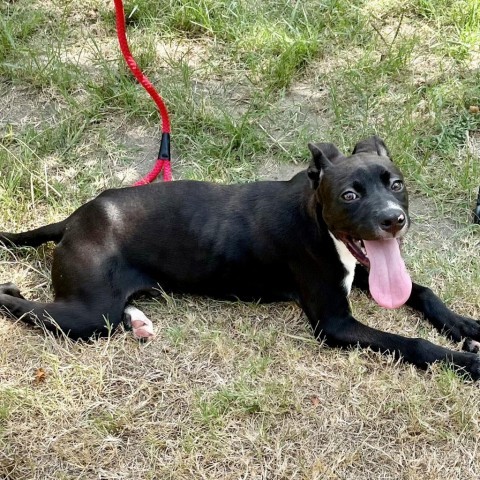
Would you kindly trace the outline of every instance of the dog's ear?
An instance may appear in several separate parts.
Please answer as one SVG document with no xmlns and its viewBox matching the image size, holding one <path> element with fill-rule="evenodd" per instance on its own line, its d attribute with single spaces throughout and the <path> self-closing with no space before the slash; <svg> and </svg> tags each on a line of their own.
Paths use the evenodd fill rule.
<svg viewBox="0 0 480 480">
<path fill-rule="evenodd" d="M 375 135 L 357 143 L 354 148 L 352 155 L 359 153 L 375 153 L 380 156 L 385 156 L 391 158 L 388 150 L 385 144 L 381 138 Z"/>
<path fill-rule="evenodd" d="M 317 189 L 321 177 L 322 171 L 332 165 L 332 161 L 339 157 L 343 157 L 343 156 L 336 146 L 330 143 L 308 143 L 308 147 L 312 155 L 312 160 L 307 172 L 309 178 L 313 189 Z"/>
</svg>

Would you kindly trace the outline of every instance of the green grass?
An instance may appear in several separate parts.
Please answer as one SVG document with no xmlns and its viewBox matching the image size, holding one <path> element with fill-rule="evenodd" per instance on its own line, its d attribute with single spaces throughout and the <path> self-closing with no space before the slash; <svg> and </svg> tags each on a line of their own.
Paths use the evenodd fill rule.
<svg viewBox="0 0 480 480">
<path fill-rule="evenodd" d="M 425 373 L 387 357 L 356 349 L 346 352 L 317 345 L 297 306 L 230 303 L 164 294 L 160 299 L 139 303 L 156 326 L 156 341 L 139 346 L 127 331 L 86 345 L 52 337 L 0 318 L 0 478 L 7 480 L 56 478 L 228 479 L 249 478 L 281 479 L 398 478 L 400 470 L 405 478 L 478 478 L 480 463 L 475 454 L 480 430 L 478 388 L 442 364 Z M 469 109 L 480 104 L 480 8 L 476 0 L 412 0 L 408 1 L 312 0 L 135 0 L 126 2 L 128 34 L 134 56 L 164 97 L 172 117 L 173 176 L 227 182 L 242 182 L 289 173 L 308 161 L 307 141 L 331 141 L 348 153 L 360 138 L 376 133 L 385 139 L 394 159 L 404 171 L 412 198 L 413 229 L 405 246 L 407 264 L 416 280 L 430 285 L 457 311 L 478 318 L 479 230 L 469 222 L 480 179 L 480 116 Z M 154 105 L 125 67 L 115 39 L 113 1 L 16 1 L 0 3 L 0 230 L 18 230 L 60 219 L 105 188 L 131 184 L 152 167 L 159 143 L 159 119 Z M 0 282 L 13 280 L 29 298 L 48 299 L 52 248 L 0 250 Z M 351 298 L 354 314 L 373 327 L 457 348 L 410 311 L 382 312 L 358 292 Z M 37 383 L 34 375 L 39 367 L 46 371 L 45 381 Z"/>
</svg>

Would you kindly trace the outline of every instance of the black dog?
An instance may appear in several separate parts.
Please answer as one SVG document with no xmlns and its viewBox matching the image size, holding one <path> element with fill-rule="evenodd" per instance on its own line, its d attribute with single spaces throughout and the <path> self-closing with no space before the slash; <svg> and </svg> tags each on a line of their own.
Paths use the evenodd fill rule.
<svg viewBox="0 0 480 480">
<path fill-rule="evenodd" d="M 0 306 L 14 317 L 30 323 L 40 323 L 50 330 L 61 330 L 76 339 L 110 332 L 121 322 L 125 312 L 139 338 L 152 335 L 151 324 L 141 312 L 125 305 L 134 294 L 150 291 L 159 285 L 164 290 L 223 297 L 269 301 L 294 300 L 304 309 L 316 336 L 335 346 L 361 346 L 395 354 L 420 367 L 439 361 L 446 361 L 467 372 L 475 379 L 480 378 L 480 356 L 475 354 L 480 342 L 480 324 L 450 311 L 429 289 L 412 283 L 400 255 L 398 240 L 409 228 L 407 194 L 400 171 L 395 167 L 382 140 L 374 136 L 357 144 L 351 156 L 345 158 L 333 144 L 308 144 L 313 156 L 311 166 L 288 181 L 266 182 L 226 186 L 194 181 L 180 181 L 106 191 L 80 208 L 64 221 L 24 233 L 1 233 L 0 238 L 6 245 L 37 246 L 48 241 L 57 242 L 52 271 L 55 300 L 52 304 L 25 300 L 13 284 L 0 285 Z M 352 317 L 347 298 L 352 284 L 369 291 L 379 304 L 390 309 L 405 303 L 419 311 L 437 328 L 455 341 L 465 338 L 464 352 L 451 351 L 422 339 L 411 339 L 379 331 L 364 325 Z"/>
</svg>

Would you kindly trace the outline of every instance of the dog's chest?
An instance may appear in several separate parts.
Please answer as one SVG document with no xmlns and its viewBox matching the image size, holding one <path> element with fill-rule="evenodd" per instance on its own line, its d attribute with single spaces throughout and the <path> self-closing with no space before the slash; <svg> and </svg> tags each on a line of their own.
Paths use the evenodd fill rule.
<svg viewBox="0 0 480 480">
<path fill-rule="evenodd" d="M 346 271 L 345 278 L 344 276 L 343 286 L 345 290 L 347 295 L 349 295 L 351 290 L 355 272 L 355 269 L 357 262 L 355 258 L 349 251 L 343 242 L 336 239 L 330 231 L 329 233 L 333 241 L 336 249 L 340 260 Z"/>
</svg>

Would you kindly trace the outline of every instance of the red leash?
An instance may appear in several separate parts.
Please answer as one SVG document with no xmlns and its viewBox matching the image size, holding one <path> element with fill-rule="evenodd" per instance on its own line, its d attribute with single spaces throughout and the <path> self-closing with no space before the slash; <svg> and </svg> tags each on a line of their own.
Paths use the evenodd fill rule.
<svg viewBox="0 0 480 480">
<path fill-rule="evenodd" d="M 170 122 L 167 109 L 162 99 L 146 76 L 141 71 L 130 52 L 126 36 L 126 32 L 124 10 L 122 0 L 114 0 L 116 15 L 116 22 L 117 34 L 120 47 L 125 60 L 129 68 L 138 81 L 148 93 L 157 105 L 162 121 L 162 135 L 160 148 L 157 160 L 152 170 L 143 178 L 134 184 L 136 186 L 151 183 L 159 174 L 163 169 L 163 181 L 172 181 L 171 171 L 170 154 Z"/>
</svg>

